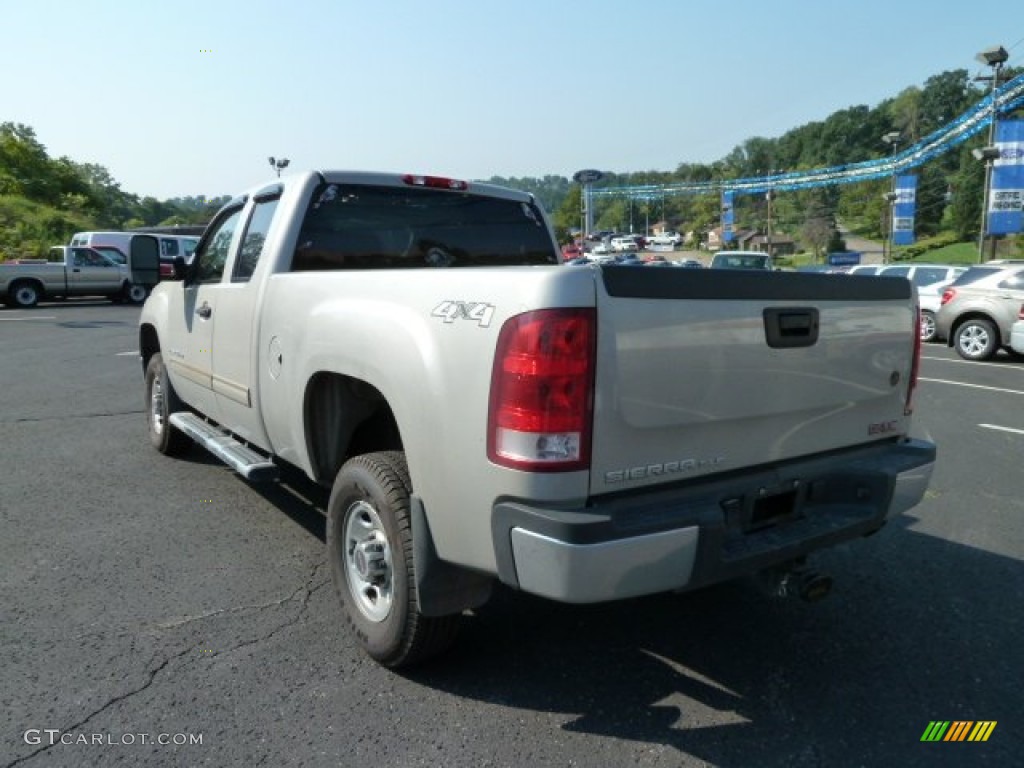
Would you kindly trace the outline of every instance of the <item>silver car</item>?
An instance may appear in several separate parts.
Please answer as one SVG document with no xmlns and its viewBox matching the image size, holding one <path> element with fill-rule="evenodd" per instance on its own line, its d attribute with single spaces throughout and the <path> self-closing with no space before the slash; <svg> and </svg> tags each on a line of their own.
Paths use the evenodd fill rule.
<svg viewBox="0 0 1024 768">
<path fill-rule="evenodd" d="M 962 358 L 969 360 L 985 360 L 994 356 L 1000 348 L 1009 348 L 1012 324 L 1017 321 L 1024 301 L 1024 262 L 991 262 L 970 268 L 946 289 L 936 319 L 936 336 L 947 340 Z"/>
</svg>

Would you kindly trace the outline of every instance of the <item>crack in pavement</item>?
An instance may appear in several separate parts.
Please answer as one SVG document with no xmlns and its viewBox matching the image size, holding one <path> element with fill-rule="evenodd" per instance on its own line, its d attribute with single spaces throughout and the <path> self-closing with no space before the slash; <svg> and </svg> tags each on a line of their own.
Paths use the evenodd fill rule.
<svg viewBox="0 0 1024 768">
<path fill-rule="evenodd" d="M 224 651 L 212 654 L 213 657 L 228 653 L 266 641 L 285 629 L 297 624 L 305 616 L 310 597 L 328 583 L 330 579 L 322 579 L 316 584 L 318 573 L 325 563 L 320 561 L 314 565 L 302 586 L 293 591 L 289 597 L 257 606 L 244 606 L 236 608 L 222 609 L 203 616 L 189 618 L 183 621 L 166 625 L 165 629 L 174 628 L 212 616 L 229 614 L 257 608 L 264 610 L 293 601 L 301 594 L 300 608 L 294 617 L 251 641 L 243 642 Z M 138 687 L 113 697 L 78 722 L 58 730 L 60 734 L 77 732 L 96 717 L 112 707 L 150 688 L 158 677 L 171 663 L 192 653 L 206 643 L 199 642 L 191 644 L 186 648 L 169 656 L 147 672 L 145 681 Z M 5 764 L 2 768 L 14 768 L 62 743 L 58 740 L 54 743 L 42 746 L 34 751 Z"/>
<path fill-rule="evenodd" d="M 214 657 L 233 652 L 269 640 L 280 632 L 297 624 L 302 620 L 307 611 L 309 599 L 318 591 L 329 583 L 331 579 L 322 579 L 317 584 L 312 583 L 317 577 L 317 573 L 325 563 L 321 562 L 314 566 L 305 584 L 293 593 L 292 599 L 300 592 L 304 592 L 300 605 L 299 610 L 294 617 L 268 632 L 252 640 L 243 642 L 211 655 Z"/>
<path fill-rule="evenodd" d="M 322 584 L 311 590 L 310 583 L 316 577 L 316 573 L 324 563 L 322 562 L 316 564 L 306 581 L 303 585 L 297 588 L 289 595 L 280 599 L 262 603 L 218 609 L 192 616 L 185 616 L 173 621 L 157 624 L 154 629 L 161 630 L 167 630 L 177 628 L 195 622 L 215 617 L 252 611 L 260 611 L 279 606 L 292 601 L 301 593 L 305 591 L 307 595 L 303 598 L 303 607 L 308 600 L 309 594 L 319 588 Z"/>
<path fill-rule="evenodd" d="M 168 657 L 153 669 L 147 671 L 145 682 L 137 688 L 114 697 L 80 721 L 64 728 L 59 729 L 59 734 L 72 733 L 86 725 L 89 721 L 109 708 L 149 688 L 155 680 L 158 674 L 173 661 L 186 655 L 200 644 L 196 644 Z M 58 740 L 54 743 L 45 745 L 30 753 L 8 763 L 2 768 L 12 768 L 29 760 L 62 743 Z"/>
<path fill-rule="evenodd" d="M 78 414 L 59 416 L 33 417 L 10 419 L 0 419 L 0 424 L 10 424 L 33 423 L 98 418 L 123 415 L 134 415 L 146 413 L 144 409 L 108 412 L 87 414 Z"/>
</svg>

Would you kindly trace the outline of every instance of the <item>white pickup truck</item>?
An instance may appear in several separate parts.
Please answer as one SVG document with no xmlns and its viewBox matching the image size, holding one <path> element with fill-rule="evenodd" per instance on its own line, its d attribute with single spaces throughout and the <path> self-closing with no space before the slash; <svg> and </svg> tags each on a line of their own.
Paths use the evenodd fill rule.
<svg viewBox="0 0 1024 768">
<path fill-rule="evenodd" d="M 366 652 L 386 666 L 399 666 L 427 658 L 452 644 L 461 612 L 486 602 L 494 581 L 562 602 L 587 603 L 693 588 L 748 574 L 772 572 L 779 583 L 812 596 L 825 592 L 829 581 L 805 569 L 804 557 L 816 550 L 873 533 L 923 498 L 933 468 L 935 445 L 909 435 L 920 344 L 914 295 L 909 281 L 812 274 L 562 265 L 549 223 L 532 195 L 439 177 L 323 171 L 294 174 L 235 198 L 218 213 L 201 239 L 192 264 L 176 263 L 177 280 L 158 284 L 141 312 L 140 337 L 150 440 L 159 451 L 175 455 L 196 440 L 251 480 L 271 478 L 281 466 L 293 466 L 332 490 L 327 511 L 327 556 L 348 623 Z"/>
</svg>

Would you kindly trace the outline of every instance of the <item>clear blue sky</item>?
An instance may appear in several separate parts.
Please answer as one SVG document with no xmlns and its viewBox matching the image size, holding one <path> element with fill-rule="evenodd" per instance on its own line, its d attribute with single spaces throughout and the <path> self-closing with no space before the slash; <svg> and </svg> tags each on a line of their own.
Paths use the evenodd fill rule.
<svg viewBox="0 0 1024 768">
<path fill-rule="evenodd" d="M 1024 17 L 1010 8 L 944 0 L 758 0 L 641 0 L 637 2 L 598 0 L 390 0 L 187 0 L 171 3 L 134 0 L 0 0 L 4 36 L 0 54 L 0 120 L 30 124 L 51 155 L 104 165 L 128 192 L 159 197 L 233 194 L 271 177 L 268 155 L 289 157 L 293 168 L 341 168 L 442 174 L 461 178 L 566 175 L 591 167 L 618 172 L 674 169 L 680 162 L 713 162 L 752 136 L 773 137 L 852 105 L 873 105 L 948 69 L 982 72 L 974 54 L 999 43 L 1011 52 L 1010 66 L 1024 65 Z"/>
</svg>

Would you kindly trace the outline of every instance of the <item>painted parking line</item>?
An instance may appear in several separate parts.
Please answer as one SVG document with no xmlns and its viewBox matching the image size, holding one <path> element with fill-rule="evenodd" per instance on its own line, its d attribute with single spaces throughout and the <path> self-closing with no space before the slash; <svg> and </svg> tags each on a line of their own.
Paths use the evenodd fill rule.
<svg viewBox="0 0 1024 768">
<path fill-rule="evenodd" d="M 987 386 L 947 380 L 920 377 L 919 381 L 943 384 L 1005 393 L 1024 395 L 1024 390 L 1020 390 Z"/>
<path fill-rule="evenodd" d="M 139 356 L 139 350 L 132 350 L 134 351 L 129 351 L 118 353 L 114 356 Z"/>
<path fill-rule="evenodd" d="M 1024 435 L 1024 429 L 1020 429 L 989 424 L 979 424 L 978 426 L 982 428 Z"/>
<path fill-rule="evenodd" d="M 960 359 L 955 359 L 940 357 L 922 356 L 921 360 L 935 361 L 956 364 L 975 366 L 982 366 L 995 367 L 1007 370 L 1024 370 L 1024 366 L 1018 367 L 1004 363 L 996 363 L 977 361 L 971 361 Z"/>
<path fill-rule="evenodd" d="M 4 317 L 0 316 L 0 321 L 22 321 L 45 320 L 53 320 L 57 319 L 56 316 L 42 316 L 20 317 Z"/>
</svg>

